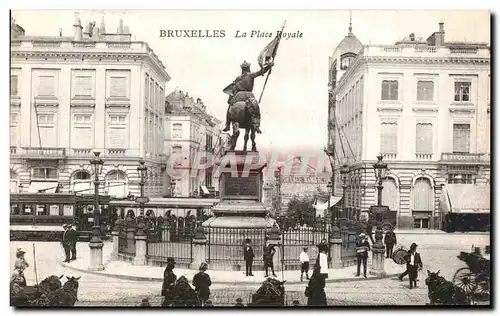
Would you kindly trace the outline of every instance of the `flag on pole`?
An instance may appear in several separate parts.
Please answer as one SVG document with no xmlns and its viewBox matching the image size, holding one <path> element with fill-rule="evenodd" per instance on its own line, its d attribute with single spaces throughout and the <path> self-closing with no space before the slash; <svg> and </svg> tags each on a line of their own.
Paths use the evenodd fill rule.
<svg viewBox="0 0 500 316">
<path fill-rule="evenodd" d="M 279 42 L 280 38 L 281 37 L 277 36 L 262 50 L 258 57 L 258 62 L 260 67 L 262 68 L 267 63 L 273 62 Z"/>
</svg>

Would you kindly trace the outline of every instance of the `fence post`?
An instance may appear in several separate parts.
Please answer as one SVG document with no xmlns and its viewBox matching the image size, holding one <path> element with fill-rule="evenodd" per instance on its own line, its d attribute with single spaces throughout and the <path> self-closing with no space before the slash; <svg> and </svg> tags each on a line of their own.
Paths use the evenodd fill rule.
<svg viewBox="0 0 500 316">
<path fill-rule="evenodd" d="M 136 225 L 135 220 L 130 220 L 128 221 L 127 221 L 125 230 L 126 234 L 126 239 L 127 243 L 126 245 L 127 249 L 126 252 L 127 254 L 131 254 L 135 253 L 135 231 Z"/>
<path fill-rule="evenodd" d="M 192 259 L 193 259 L 190 265 L 190 269 L 198 270 L 201 264 L 201 263 L 206 261 L 206 249 L 207 239 L 202 227 L 198 227 L 196 230 L 194 238 L 192 240 L 193 252 Z"/>
<path fill-rule="evenodd" d="M 118 219 L 115 223 L 112 233 L 113 249 L 111 255 L 111 260 L 116 260 L 118 259 L 119 247 L 119 239 L 120 231 L 122 227 L 123 220 L 119 219 Z"/>
<path fill-rule="evenodd" d="M 145 232 L 144 233 L 144 228 L 146 227 L 145 223 L 141 222 L 140 221 L 137 225 L 137 231 L 134 238 L 135 240 L 135 256 L 133 261 L 133 265 L 146 265 L 146 253 L 147 249 L 146 248 L 147 236 Z"/>
<path fill-rule="evenodd" d="M 329 236 L 330 251 L 331 257 L 331 268 L 341 268 L 342 266 L 342 240 L 341 235 L 340 228 L 336 226 L 333 226 Z"/>
</svg>

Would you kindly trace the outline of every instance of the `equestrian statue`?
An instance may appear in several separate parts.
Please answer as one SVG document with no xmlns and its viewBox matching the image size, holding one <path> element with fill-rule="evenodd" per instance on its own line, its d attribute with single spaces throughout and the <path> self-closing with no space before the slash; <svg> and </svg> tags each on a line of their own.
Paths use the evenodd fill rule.
<svg viewBox="0 0 500 316">
<path fill-rule="evenodd" d="M 259 104 L 273 66 L 284 25 L 281 32 L 268 44 L 260 54 L 258 58 L 258 62 L 260 66 L 260 70 L 252 73 L 250 69 L 251 64 L 245 61 L 241 65 L 241 74 L 229 85 L 222 91 L 229 95 L 228 102 L 229 106 L 227 112 L 225 126 L 222 132 L 229 132 L 231 124 L 233 132 L 231 138 L 231 143 L 230 150 L 235 150 L 237 140 L 240 133 L 239 128 L 245 129 L 243 152 L 246 151 L 249 135 L 252 141 L 252 151 L 256 151 L 255 133 L 261 134 L 260 125 L 261 118 Z M 253 93 L 254 81 L 257 77 L 262 76 L 267 73 L 267 76 L 258 102 Z"/>
</svg>

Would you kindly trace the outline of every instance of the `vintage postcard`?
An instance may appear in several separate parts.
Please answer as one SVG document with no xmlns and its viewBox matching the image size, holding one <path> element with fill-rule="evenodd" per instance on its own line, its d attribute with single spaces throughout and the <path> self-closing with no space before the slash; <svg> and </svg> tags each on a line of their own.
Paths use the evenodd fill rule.
<svg viewBox="0 0 500 316">
<path fill-rule="evenodd" d="M 410 306 L 461 305 L 490 306 L 491 72 L 490 11 L 358 10 L 79 10 L 12 10 L 10 21 L 10 305 L 16 307 L 263 307 Z"/>
</svg>

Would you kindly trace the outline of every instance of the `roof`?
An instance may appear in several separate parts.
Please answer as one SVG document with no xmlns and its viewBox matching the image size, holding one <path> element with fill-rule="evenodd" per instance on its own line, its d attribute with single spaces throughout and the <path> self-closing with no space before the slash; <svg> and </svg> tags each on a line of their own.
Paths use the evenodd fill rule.
<svg viewBox="0 0 500 316">
<path fill-rule="evenodd" d="M 441 198 L 441 203 L 445 204 L 451 213 L 489 213 L 490 209 L 490 186 L 486 185 L 460 184 L 447 184 L 444 189 Z"/>
<path fill-rule="evenodd" d="M 350 52 L 357 54 L 363 49 L 363 46 L 359 39 L 351 32 L 350 31 L 346 37 L 338 44 L 335 50 L 340 52 L 340 55 Z"/>
</svg>

